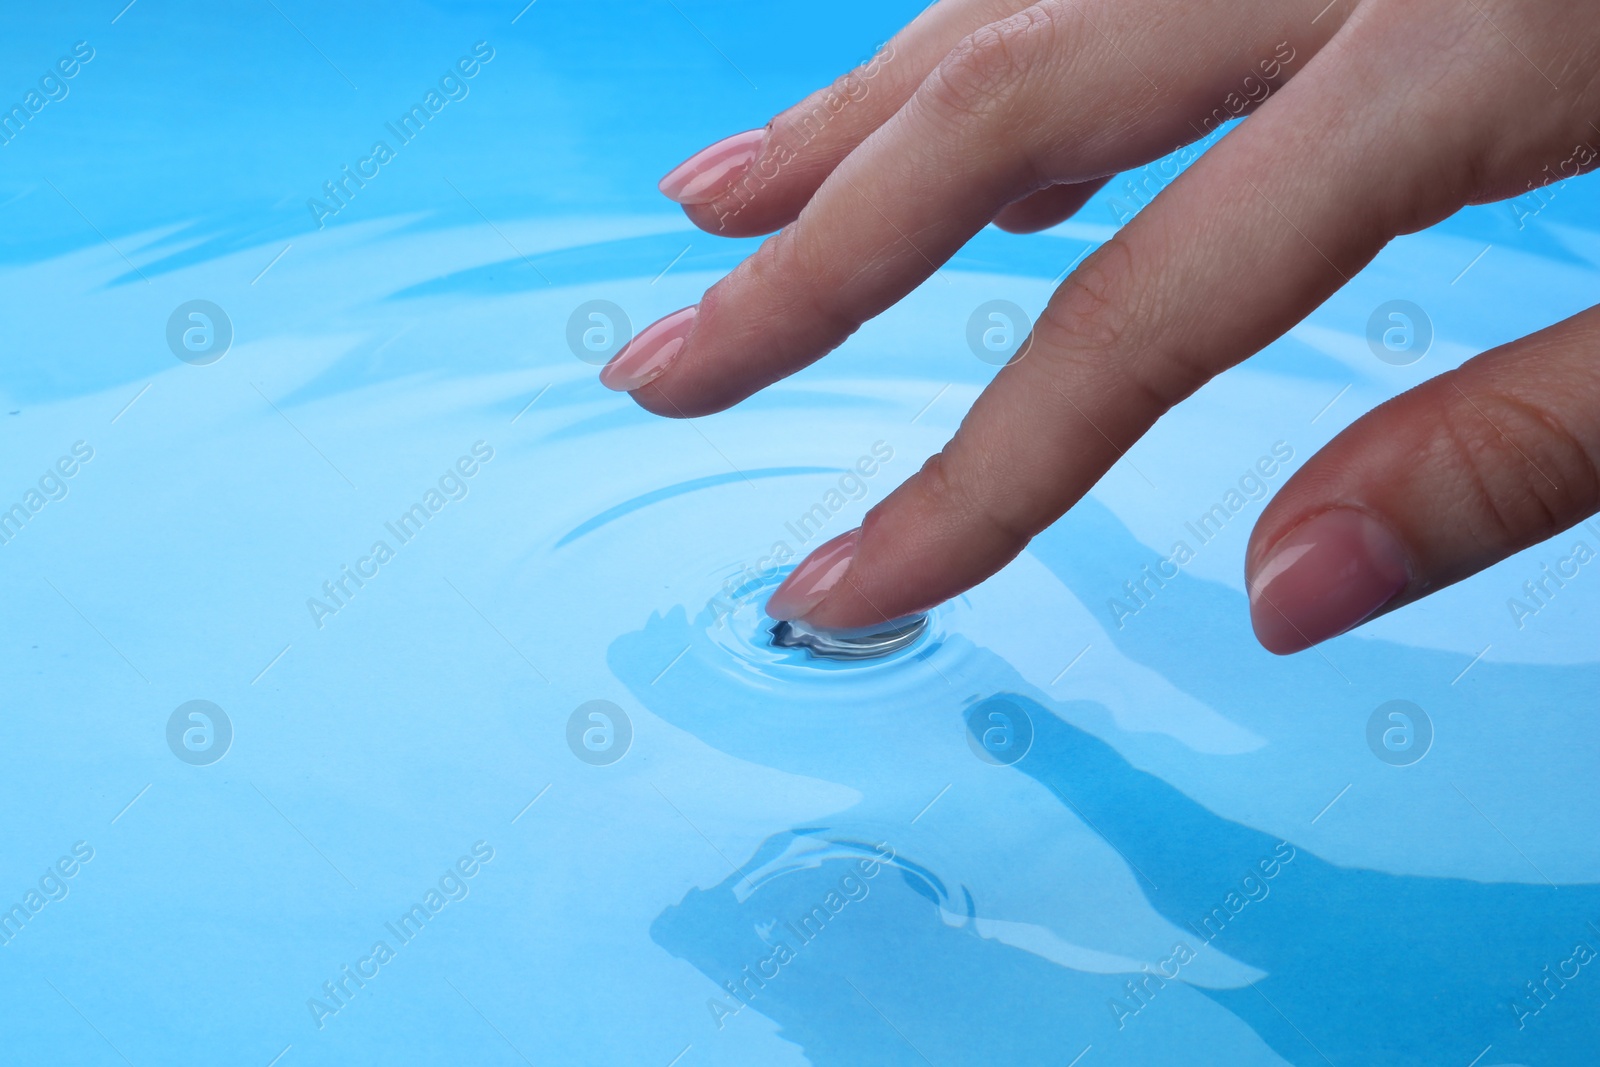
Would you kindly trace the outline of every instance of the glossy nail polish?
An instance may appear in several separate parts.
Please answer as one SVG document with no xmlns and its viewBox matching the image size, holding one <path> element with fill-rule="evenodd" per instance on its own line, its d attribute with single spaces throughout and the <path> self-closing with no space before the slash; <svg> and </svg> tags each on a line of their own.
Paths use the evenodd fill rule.
<svg viewBox="0 0 1600 1067">
<path fill-rule="evenodd" d="M 684 205 L 698 205 L 712 202 L 725 192 L 759 157 L 767 136 L 767 128 L 762 128 L 737 134 L 719 141 L 697 153 L 667 174 L 659 183 L 660 191 L 671 200 Z"/>
<path fill-rule="evenodd" d="M 639 333 L 600 371 L 600 381 L 607 388 L 621 392 L 631 392 L 658 378 L 681 352 L 695 321 L 698 305 L 685 308 L 666 316 Z"/>
<path fill-rule="evenodd" d="M 1252 623 L 1261 645 L 1280 655 L 1300 651 L 1352 629 L 1386 604 L 1409 583 L 1409 571 L 1405 549 L 1385 525 L 1364 512 L 1348 508 L 1335 508 L 1315 516 L 1288 533 L 1274 546 L 1248 578 Z"/>
<path fill-rule="evenodd" d="M 838 583 L 846 573 L 856 550 L 860 535 L 859 528 L 845 533 L 827 542 L 805 559 L 775 591 L 765 607 L 770 618 L 782 621 L 801 619 L 815 608 Z"/>
</svg>

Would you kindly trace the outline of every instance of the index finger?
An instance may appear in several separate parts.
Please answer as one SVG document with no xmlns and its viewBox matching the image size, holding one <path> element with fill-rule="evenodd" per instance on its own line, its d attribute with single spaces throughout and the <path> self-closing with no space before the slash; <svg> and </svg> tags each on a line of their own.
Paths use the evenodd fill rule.
<svg viewBox="0 0 1600 1067">
<path fill-rule="evenodd" d="M 997 572 L 1089 489 L 1160 416 L 1210 378 L 1269 344 L 1340 287 L 1402 229 L 1427 224 L 1461 191 L 1438 181 L 1427 147 L 1434 139 L 1422 112 L 1383 128 L 1347 123 L 1348 85 L 1366 85 L 1376 101 L 1396 91 L 1377 70 L 1357 70 L 1349 52 L 1330 65 L 1313 66 L 1183 175 L 1066 281 L 1041 315 L 1025 357 L 1006 366 L 976 403 L 948 446 L 869 514 L 861 527 L 824 546 L 799 566 L 768 603 L 769 615 L 838 631 L 870 626 L 927 610 Z"/>
</svg>

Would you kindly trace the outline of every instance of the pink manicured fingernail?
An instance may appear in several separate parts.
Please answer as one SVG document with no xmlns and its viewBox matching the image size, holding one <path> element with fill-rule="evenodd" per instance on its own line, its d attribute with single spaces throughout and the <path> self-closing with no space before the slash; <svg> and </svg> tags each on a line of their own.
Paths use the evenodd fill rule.
<svg viewBox="0 0 1600 1067">
<path fill-rule="evenodd" d="M 844 576 L 856 550 L 860 535 L 860 528 L 846 532 L 822 545 L 797 567 L 772 595 L 766 606 L 767 615 L 779 621 L 789 621 L 803 618 L 816 607 Z"/>
<path fill-rule="evenodd" d="M 1359 625 L 1409 584 L 1406 550 L 1386 526 L 1362 511 L 1337 507 L 1311 518 L 1282 538 L 1254 569 L 1248 581 L 1252 623 L 1259 641 L 1268 650 L 1281 655 L 1301 651 Z"/>
<path fill-rule="evenodd" d="M 667 174 L 659 183 L 660 191 L 671 200 L 684 205 L 698 205 L 713 202 L 757 160 L 767 136 L 767 128 L 762 128 L 737 134 L 721 140 L 697 153 Z"/>
<path fill-rule="evenodd" d="M 646 385 L 660 376 L 680 353 L 694 324 L 698 309 L 696 305 L 677 311 L 657 321 L 631 340 L 600 372 L 600 382 L 607 388 L 621 392 L 630 392 Z"/>
</svg>

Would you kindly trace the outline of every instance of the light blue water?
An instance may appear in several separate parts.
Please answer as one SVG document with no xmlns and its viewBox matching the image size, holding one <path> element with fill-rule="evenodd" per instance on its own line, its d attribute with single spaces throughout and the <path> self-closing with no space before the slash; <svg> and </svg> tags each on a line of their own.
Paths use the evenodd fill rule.
<svg viewBox="0 0 1600 1067">
<path fill-rule="evenodd" d="M 7 14 L 0 99 L 13 101 L 83 40 L 94 56 L 0 153 L 1 506 L 40 504 L 0 549 L 6 767 L 0 782 L 0 906 L 18 905 L 0 947 L 0 1061 L 11 1063 L 1224 1064 L 1569 1064 L 1589 1061 L 1600 1033 L 1600 876 L 1595 779 L 1600 563 L 1585 563 L 1520 619 L 1507 603 L 1600 534 L 1586 525 L 1313 653 L 1277 660 L 1251 640 L 1240 574 L 1255 498 L 1203 545 L 1186 528 L 1277 449 L 1267 490 L 1375 402 L 1593 300 L 1600 276 L 1594 184 L 1563 185 L 1548 202 L 1475 209 L 1395 245 L 1306 324 L 1166 418 L 1080 505 L 1001 575 L 939 611 L 916 646 L 874 664 L 821 664 L 761 640 L 775 544 L 798 554 L 846 528 L 945 441 L 992 370 L 966 347 L 969 314 L 996 298 L 1040 308 L 1056 276 L 1115 228 L 1117 183 L 1071 223 L 1030 239 L 985 232 L 938 277 L 822 363 L 730 412 L 692 423 L 658 421 L 601 388 L 565 340 L 574 308 L 606 299 L 640 326 L 696 297 L 753 246 L 697 233 L 653 193 L 658 174 L 714 137 L 751 126 L 871 52 L 917 5 L 660 3 L 490 3 L 336 7 L 281 0 L 232 8 L 117 0 Z M 494 58 L 319 231 L 306 204 L 482 40 Z M 1374 308 L 1400 298 L 1426 309 L 1432 347 L 1407 367 L 1376 359 L 1365 335 Z M 168 318 L 192 299 L 222 307 L 234 336 L 221 359 L 168 349 Z M 1142 605 L 1122 592 L 1181 538 L 1195 558 Z M 1381 742 L 1398 699 L 1419 740 L 1395 753 Z"/>
</svg>

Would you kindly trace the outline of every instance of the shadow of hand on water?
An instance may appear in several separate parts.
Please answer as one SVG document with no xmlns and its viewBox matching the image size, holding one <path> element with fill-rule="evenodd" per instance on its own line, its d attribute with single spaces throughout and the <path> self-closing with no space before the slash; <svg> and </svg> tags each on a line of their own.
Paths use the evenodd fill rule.
<svg viewBox="0 0 1600 1067">
<path fill-rule="evenodd" d="M 1404 876 L 1336 866 L 1293 844 L 1216 815 L 1157 777 L 1133 767 L 1113 747 L 1070 724 L 1101 712 L 1097 706 L 1061 705 L 1057 711 L 1018 693 L 992 698 L 994 707 L 1028 715 L 1034 730 L 1034 747 L 1015 768 L 1039 780 L 1117 849 L 1146 882 L 1146 896 L 1160 913 L 1192 936 L 1184 944 L 1195 956 L 1213 946 L 1267 975 L 1244 988 L 1203 990 L 1258 1032 L 1280 1056 L 1293 1063 L 1382 1064 L 1468 1063 L 1492 1043 L 1499 1054 L 1537 1063 L 1577 1063 L 1600 1042 L 1600 976 L 1573 958 L 1575 944 L 1600 945 L 1600 887 L 1479 883 L 1461 879 Z M 1154 1004 L 1167 974 L 1181 979 L 1184 963 L 1179 952 L 1120 1001 L 1135 1016 Z M 1543 983 L 1556 972 L 1536 997 L 1525 983 Z"/>
<path fill-rule="evenodd" d="M 612 670 L 652 712 L 738 758 L 859 788 L 864 801 L 828 823 L 772 834 L 737 874 L 668 908 L 652 926 L 654 939 L 726 990 L 706 1008 L 719 1028 L 751 1009 L 776 1021 L 815 1063 L 1065 1062 L 1087 1043 L 1130 1062 L 1194 1061 L 1198 1041 L 1236 1063 L 1282 1060 L 1297 1064 L 1467 1064 L 1493 1045 L 1479 1063 L 1580 1063 L 1600 1039 L 1600 968 L 1590 966 L 1600 931 L 1600 887 L 1533 885 L 1397 875 L 1328 863 L 1303 847 L 1217 815 L 1077 725 L 1112 722 L 1110 709 L 1091 701 L 1058 702 L 1027 683 L 1000 657 L 955 638 L 955 680 L 918 679 L 879 704 L 823 678 L 816 686 L 781 686 L 750 672 L 721 672 L 692 655 L 663 678 L 653 671 L 696 639 L 681 610 L 614 644 Z M 979 933 L 987 908 L 959 839 L 916 857 L 898 850 L 874 799 L 884 789 L 883 760 L 948 762 L 953 734 L 978 740 L 989 710 L 1028 720 L 1033 745 L 1021 761 L 993 773 L 1033 779 L 1050 799 L 1122 854 L 1151 907 L 1181 933 L 1168 955 L 1116 974 L 1082 971 Z M 1244 686 L 1231 663 L 1253 655 L 1240 594 L 1181 574 L 1161 594 L 1200 605 L 1208 626 L 1183 628 L 1183 612 L 1148 612 L 1112 637 L 1121 651 L 1227 715 L 1276 738 L 1308 705 L 1342 715 L 1418 667 L 1449 681 L 1468 658 L 1373 641 L 1342 644 L 1336 661 L 1373 691 L 1353 698 L 1346 683 L 1323 690 L 1305 680 L 1324 665 L 1259 655 Z M 1081 557 L 1136 544 L 1116 520 L 1091 508 L 1080 523 L 1075 552 L 1044 538 L 1040 556 L 1086 603 L 1104 580 Z M 1533 668 L 1484 662 L 1476 667 L 1474 702 L 1519 688 L 1558 700 L 1590 671 L 1574 668 Z M 1016 856 L 1011 878 L 1058 879 L 1065 906 L 1080 898 L 1067 857 L 1034 847 Z M 1238 960 L 1263 976 L 1247 983 L 1193 982 L 1210 954 Z M 1041 815 L 1002 809 L 1019 795 L 996 791 L 994 822 Z"/>
<path fill-rule="evenodd" d="M 1386 701 L 1400 697 L 1417 702 L 1431 713 L 1456 716 L 1480 739 L 1491 738 L 1497 764 L 1548 768 L 1553 752 L 1550 737 L 1584 738 L 1592 734 L 1594 693 L 1600 689 L 1600 664 L 1520 664 L 1352 635 L 1287 658 L 1266 653 L 1254 640 L 1245 595 L 1224 584 L 1196 577 L 1181 568 L 1160 566 L 1163 556 L 1140 543 L 1111 511 L 1090 496 L 1033 541 L 1028 552 L 1059 579 L 1103 627 L 1104 639 L 1121 653 L 1232 720 L 1273 740 L 1276 761 L 1320 755 L 1326 748 L 1326 726 L 1336 725 L 1341 736 L 1360 737 L 1367 714 Z M 1486 606 L 1485 632 L 1492 635 L 1503 606 L 1497 600 Z M 1588 757 L 1579 755 L 1566 770 L 1589 781 Z M 1197 555 L 1208 550 L 1186 527 L 1182 540 Z"/>
</svg>

